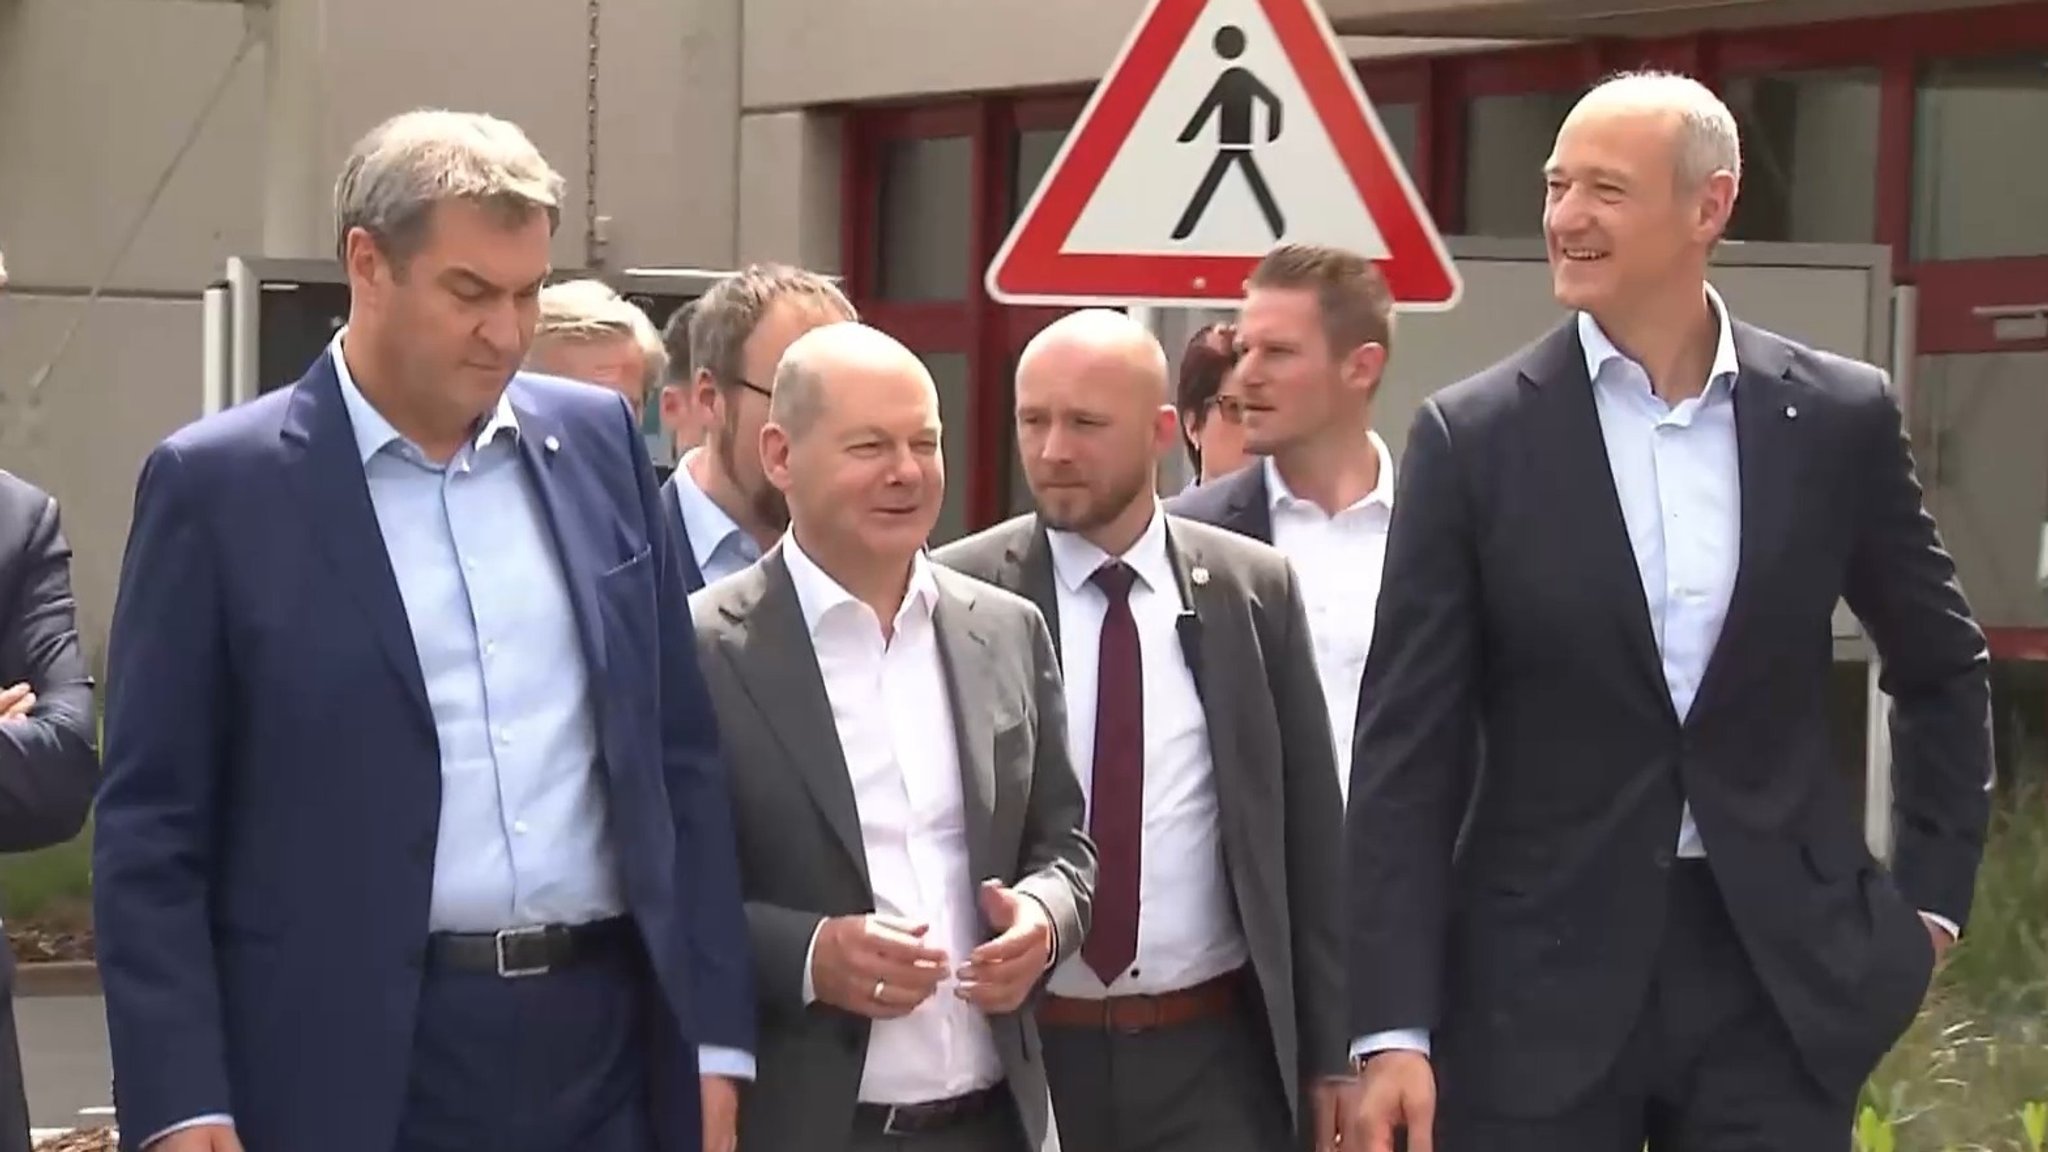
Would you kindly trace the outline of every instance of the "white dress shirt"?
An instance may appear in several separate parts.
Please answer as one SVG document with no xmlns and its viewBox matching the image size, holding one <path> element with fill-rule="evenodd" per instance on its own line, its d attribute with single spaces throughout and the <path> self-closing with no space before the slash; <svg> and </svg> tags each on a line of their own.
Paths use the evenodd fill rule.
<svg viewBox="0 0 2048 1152">
<path fill-rule="evenodd" d="M 948 973 L 962 964 L 983 935 L 975 881 L 970 874 L 962 786 L 952 707 L 933 626 L 938 590 L 923 553 L 915 558 L 907 592 L 886 638 L 876 613 L 818 567 L 789 534 L 780 544 L 814 648 L 857 804 L 867 869 L 877 912 L 929 925 L 927 942 L 948 952 Z M 903 1018 L 873 1021 L 857 1099 L 872 1104 L 910 1104 L 949 1099 L 992 1086 L 1004 1076 L 991 1029 L 980 1010 L 958 997 L 950 973 L 929 998 Z M 816 999 L 807 955 L 803 993 L 806 1004 Z"/>
<path fill-rule="evenodd" d="M 1264 462 L 1274 546 L 1288 557 L 1299 578 L 1332 733 L 1340 793 L 1348 802 L 1354 731 L 1362 676 L 1374 631 L 1394 495 L 1394 471 L 1388 447 L 1376 431 L 1367 433 L 1379 463 L 1376 485 L 1363 498 L 1333 515 L 1291 491 L 1270 456 Z"/>
<path fill-rule="evenodd" d="M 1054 970 L 1048 990 L 1064 997 L 1098 999 L 1109 995 L 1156 994 L 1185 989 L 1243 966 L 1248 956 L 1224 869 L 1219 808 L 1205 714 L 1178 635 L 1184 608 L 1169 557 L 1164 517 L 1156 509 L 1146 532 L 1119 558 L 1137 574 L 1128 600 L 1138 632 L 1143 674 L 1144 770 L 1138 949 L 1134 964 L 1107 988 L 1078 952 Z M 1091 793 L 1101 631 L 1107 608 L 1107 595 L 1090 581 L 1095 571 L 1113 558 L 1073 532 L 1050 531 L 1071 759 L 1085 797 Z"/>
</svg>

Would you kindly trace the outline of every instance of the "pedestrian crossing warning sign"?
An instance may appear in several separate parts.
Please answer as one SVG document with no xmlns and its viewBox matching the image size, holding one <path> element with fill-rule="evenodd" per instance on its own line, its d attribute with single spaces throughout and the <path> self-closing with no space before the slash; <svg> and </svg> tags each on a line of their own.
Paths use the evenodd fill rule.
<svg viewBox="0 0 2048 1152">
<path fill-rule="evenodd" d="M 1375 259 L 1401 309 L 1438 310 L 1454 307 L 1462 290 L 1456 270 L 1316 0 L 1154 0 L 1088 104 L 986 273 L 990 296 L 1011 304 L 1079 305 L 1104 303 L 1209 306 L 1240 300 L 1244 281 L 1263 254 L 1282 241 L 1342 246 Z"/>
</svg>

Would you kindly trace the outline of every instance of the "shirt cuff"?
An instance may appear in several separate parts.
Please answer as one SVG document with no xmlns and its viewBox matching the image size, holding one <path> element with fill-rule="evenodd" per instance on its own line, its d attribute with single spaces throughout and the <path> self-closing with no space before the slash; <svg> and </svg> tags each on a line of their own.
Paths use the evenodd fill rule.
<svg viewBox="0 0 2048 1152">
<path fill-rule="evenodd" d="M 813 963 L 816 944 L 825 922 L 821 920 L 814 931 L 806 951 L 803 967 L 801 992 L 803 1004 L 808 1007 L 817 1000 L 813 975 Z"/>
<path fill-rule="evenodd" d="M 1415 1051 L 1425 1056 L 1431 1054 L 1430 1034 L 1424 1029 L 1401 1029 L 1380 1032 L 1360 1037 L 1353 1042 L 1350 1051 L 1351 1060 L 1358 1061 L 1380 1051 L 1399 1050 Z"/>
<path fill-rule="evenodd" d="M 227 1114 L 206 1114 L 169 1126 L 151 1135 L 137 1146 L 145 1149 L 149 1148 L 168 1136 L 186 1129 L 206 1125 L 233 1126 L 233 1118 Z"/>
<path fill-rule="evenodd" d="M 754 1055 L 738 1049 L 715 1046 L 701 1046 L 698 1052 L 699 1071 L 701 1076 L 718 1076 L 734 1080 L 753 1081 L 756 1076 L 756 1064 Z"/>
<path fill-rule="evenodd" d="M 1952 941 L 1960 939 L 1960 928 L 1955 922 L 1941 915 L 1923 910 L 1919 913 L 1923 919 L 1947 932 Z"/>
<path fill-rule="evenodd" d="M 1019 893 L 1034 903 L 1041 911 L 1049 928 L 1049 947 L 1044 968 L 1049 969 L 1056 964 L 1060 955 L 1060 949 L 1058 925 L 1048 906 L 1036 896 L 1028 892 Z"/>
</svg>

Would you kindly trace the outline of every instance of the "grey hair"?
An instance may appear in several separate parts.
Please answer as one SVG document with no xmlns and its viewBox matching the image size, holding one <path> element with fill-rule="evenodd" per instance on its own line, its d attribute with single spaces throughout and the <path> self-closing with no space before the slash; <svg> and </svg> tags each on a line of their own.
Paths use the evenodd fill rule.
<svg viewBox="0 0 2048 1152">
<path fill-rule="evenodd" d="M 550 285 L 539 293 L 539 316 L 534 343 L 550 338 L 582 341 L 628 338 L 639 348 L 647 365 L 642 380 L 643 395 L 656 388 L 666 372 L 667 358 L 661 335 L 641 308 L 598 279 L 584 279 Z"/>
<path fill-rule="evenodd" d="M 693 371 L 706 371 L 721 387 L 737 386 L 743 374 L 744 344 L 775 304 L 787 300 L 837 321 L 858 321 L 856 309 L 832 279 L 811 271 L 782 264 L 754 264 L 719 281 L 696 302 L 688 321 L 687 340 Z"/>
<path fill-rule="evenodd" d="M 1579 104 L 1664 112 L 1676 115 L 1680 122 L 1677 177 L 1682 188 L 1697 188 L 1719 171 L 1727 171 L 1739 184 L 1742 172 L 1742 157 L 1738 122 L 1726 105 L 1710 88 L 1690 76 L 1671 72 L 1648 70 L 1619 73 L 1605 80 L 1591 90 Z"/>
<path fill-rule="evenodd" d="M 769 421 L 781 427 L 793 441 L 808 433 L 823 413 L 833 384 L 827 377 L 829 367 L 915 372 L 935 397 L 937 390 L 923 361 L 899 341 L 881 330 L 855 321 L 841 321 L 814 328 L 794 340 L 778 362 L 769 403 Z"/>
<path fill-rule="evenodd" d="M 825 399 L 825 381 L 822 371 L 801 356 L 785 356 L 778 364 L 774 377 L 768 419 L 783 428 L 791 440 L 799 439 L 808 433 L 823 412 Z"/>
<path fill-rule="evenodd" d="M 347 235 L 358 226 L 368 232 L 388 258 L 401 267 L 423 247 L 434 207 L 446 200 L 465 200 L 482 206 L 510 226 L 525 222 L 535 211 L 546 213 L 551 231 L 559 224 L 564 182 L 518 125 L 484 114 L 425 109 L 396 115 L 370 131 L 354 146 L 335 185 L 336 255 L 345 260 Z"/>
</svg>

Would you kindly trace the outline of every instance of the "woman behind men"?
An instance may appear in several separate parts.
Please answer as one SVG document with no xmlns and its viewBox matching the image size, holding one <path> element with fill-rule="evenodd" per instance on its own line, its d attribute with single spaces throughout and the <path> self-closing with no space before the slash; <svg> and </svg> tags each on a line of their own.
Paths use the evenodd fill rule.
<svg viewBox="0 0 2048 1152">
<path fill-rule="evenodd" d="M 1181 359 L 1176 397 L 1186 450 L 1196 473 L 1195 484 L 1204 483 L 1241 468 L 1250 459 L 1244 448 L 1242 392 L 1233 375 L 1238 358 L 1234 325 L 1218 322 L 1198 330 L 1190 340 Z"/>
</svg>

